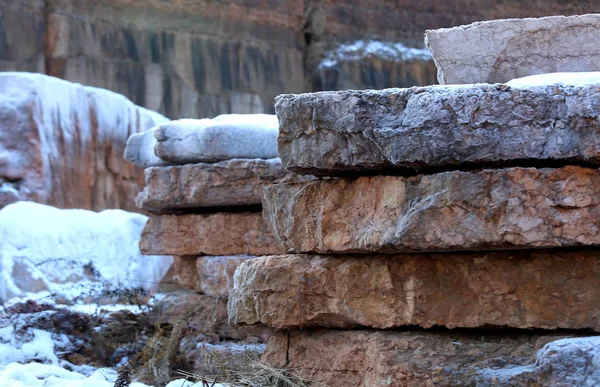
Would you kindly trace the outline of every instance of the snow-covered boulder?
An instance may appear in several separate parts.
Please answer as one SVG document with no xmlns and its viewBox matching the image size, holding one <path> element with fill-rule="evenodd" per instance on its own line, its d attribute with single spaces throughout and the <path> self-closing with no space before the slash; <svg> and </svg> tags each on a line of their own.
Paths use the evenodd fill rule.
<svg viewBox="0 0 600 387">
<path fill-rule="evenodd" d="M 155 153 L 160 159 L 176 164 L 187 164 L 203 162 L 215 162 L 237 158 L 246 159 L 258 158 L 262 159 L 277 158 L 277 140 L 279 125 L 276 115 L 258 114 L 230 114 L 217 116 L 213 119 L 206 119 L 198 120 L 186 119 L 174 121 L 160 125 L 154 133 L 156 138 Z"/>
<path fill-rule="evenodd" d="M 123 96 L 107 90 L 84 86 L 41 74 L 6 72 L 0 74 L 0 207 L 19 200 L 28 200 L 64 208 L 85 208 L 99 211 L 108 208 L 135 210 L 134 198 L 143 186 L 143 172 L 124 161 L 122 156 L 126 141 L 130 135 L 147 130 L 167 120 L 162 115 L 137 106 Z"/>
<path fill-rule="evenodd" d="M 99 213 L 83 210 L 63 210 L 31 202 L 18 202 L 4 207 L 0 212 L 0 298 L 5 301 L 13 297 L 44 291 L 55 293 L 63 299 L 70 300 L 86 293 L 93 296 L 96 292 L 142 288 L 151 294 L 172 264 L 172 257 L 156 256 L 141 256 L 138 245 L 141 233 L 147 219 L 144 215 L 117 210 L 106 210 Z"/>
<path fill-rule="evenodd" d="M 147 131 L 131 135 L 127 141 L 124 153 L 124 159 L 136 166 L 142 168 L 166 166 L 170 164 L 155 155 L 154 148 L 157 142 L 154 133 L 157 128 L 153 128 Z"/>
</svg>

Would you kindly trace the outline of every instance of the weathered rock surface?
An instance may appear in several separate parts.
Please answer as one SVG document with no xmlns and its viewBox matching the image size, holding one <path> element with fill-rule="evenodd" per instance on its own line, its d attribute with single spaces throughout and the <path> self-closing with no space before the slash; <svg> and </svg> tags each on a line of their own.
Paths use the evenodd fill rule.
<svg viewBox="0 0 600 387">
<path fill-rule="evenodd" d="M 600 70 L 600 49 L 598 48 L 596 32 L 600 23 L 600 14 L 589 14 L 569 17 L 557 16 L 541 18 L 514 19 L 480 22 L 453 28 L 427 31 L 425 39 L 438 68 L 438 82 L 442 84 L 500 83 L 516 78 L 543 73 L 596 71 Z"/>
<path fill-rule="evenodd" d="M 145 170 L 146 186 L 136 199 L 137 207 L 151 211 L 162 211 L 170 209 L 180 209 L 206 207 L 249 206 L 262 204 L 263 186 L 277 182 L 293 182 L 311 179 L 286 171 L 282 166 L 279 159 L 235 159 L 212 164 L 206 163 L 193 164 L 178 166 L 149 168 Z"/>
<path fill-rule="evenodd" d="M 153 132 L 157 141 L 154 149 L 157 156 L 161 159 L 174 164 L 189 164 L 203 162 L 215 162 L 237 158 L 248 159 L 258 158 L 267 159 L 277 157 L 277 139 L 279 123 L 276 116 L 264 114 L 232 114 L 218 116 L 213 119 L 204 119 L 198 120 L 188 119 L 173 121 L 161 125 Z"/>
<path fill-rule="evenodd" d="M 183 286 L 188 289 L 195 290 L 198 284 L 198 272 L 196 268 L 196 256 L 175 256 L 173 262 L 174 276 L 177 283 Z"/>
<path fill-rule="evenodd" d="M 230 326 L 227 320 L 227 300 L 199 294 L 191 291 L 183 291 L 169 294 L 152 308 L 149 321 L 154 325 L 163 324 L 169 324 L 174 327 L 184 327 L 188 335 L 203 335 L 206 342 L 216 343 L 222 340 L 241 340 L 251 343 L 266 342 L 273 332 L 270 328 L 259 325 L 255 326 L 235 327 Z M 202 341 L 199 337 L 196 341 Z"/>
<path fill-rule="evenodd" d="M 243 262 L 257 257 L 246 255 L 238 255 L 234 256 L 190 256 L 174 257 L 174 265 L 177 281 L 189 289 L 214 297 L 228 297 L 234 283 L 234 274 L 238 266 Z"/>
<path fill-rule="evenodd" d="M 119 208 L 132 211 L 137 210 L 133 200 L 143 185 L 142 171 L 126 163 L 122 157 L 126 141 L 130 135 L 147 129 L 167 119 L 163 116 L 135 105 L 124 97 L 106 90 L 87 87 L 39 74 L 6 72 L 0 74 L 0 207 L 19 200 L 29 200 L 62 208 L 80 208 L 98 211 L 109 208 Z"/>
<path fill-rule="evenodd" d="M 303 331 L 279 332 L 268 342 L 266 351 L 261 360 L 277 367 L 286 367 L 308 380 L 334 387 L 360 386 L 369 387 L 396 385 L 420 387 L 425 386 L 569 386 L 577 385 L 594 386 L 600 382 L 600 368 L 597 361 L 600 350 L 600 341 L 598 337 L 569 338 L 567 333 L 536 334 L 528 333 L 479 333 L 378 331 L 301 330 Z"/>
<path fill-rule="evenodd" d="M 68 303 L 79 301 L 99 303 L 123 301 L 111 298 L 121 296 L 126 290 L 133 294 L 139 289 L 144 289 L 138 296 L 142 299 L 155 292 L 159 283 L 172 264 L 172 257 L 142 256 L 137 245 L 147 217 L 143 215 L 119 210 L 106 210 L 99 213 L 77 209 L 62 210 L 33 202 L 17 202 L 0 209 L 0 298 L 3 302 L 32 293 L 47 291 L 54 295 L 53 299 Z"/>
<path fill-rule="evenodd" d="M 236 272 L 235 285 L 229 300 L 229 316 L 232 324 L 248 324 L 261 323 L 278 328 L 323 327 L 347 329 L 362 326 L 384 329 L 405 326 L 461 328 L 498 327 L 553 329 L 558 328 L 600 330 L 598 298 L 600 298 L 600 251 L 582 252 L 512 252 L 411 255 L 327 256 L 297 255 L 262 257 L 243 263 Z"/>
<path fill-rule="evenodd" d="M 354 252 L 408 252 L 511 249 L 600 245 L 600 170 L 570 166 L 559 169 L 514 168 L 468 172 L 457 171 L 411 177 L 381 176 L 352 179 L 324 180 L 293 184 L 275 184 L 265 188 L 264 216 L 277 239 L 291 252 L 347 253 Z"/>
<path fill-rule="evenodd" d="M 147 131 L 131 135 L 127 140 L 124 152 L 124 159 L 138 167 L 143 168 L 166 166 L 170 164 L 156 156 L 154 152 L 154 148 L 157 142 L 154 136 L 154 132 L 157 128 L 154 128 Z"/>
<path fill-rule="evenodd" d="M 143 254 L 164 254 L 159 252 L 170 251 L 169 255 L 218 255 L 271 255 L 285 253 L 271 233 L 262 217 L 261 213 L 214 213 L 206 214 L 165 215 L 150 217 L 142 234 L 140 248 Z"/>
<path fill-rule="evenodd" d="M 506 164 L 537 160 L 600 164 L 600 109 L 597 101 L 600 97 L 600 86 L 598 82 L 590 85 L 556 85 L 550 82 L 545 86 L 537 86 L 512 88 L 504 85 L 432 86 L 422 88 L 332 92 L 279 96 L 276 101 L 276 111 L 280 121 L 279 152 L 284 167 L 296 172 L 323 175 L 389 170 L 420 170 L 431 168 L 471 167 L 477 164 Z"/>
<path fill-rule="evenodd" d="M 196 261 L 197 274 L 198 276 L 197 290 L 204 294 L 210 295 L 214 297 L 228 297 L 234 284 L 234 275 L 239 265 L 257 257 L 245 255 L 237 256 L 224 256 L 218 257 L 208 256 L 198 257 Z"/>
<path fill-rule="evenodd" d="M 217 344 L 205 343 L 194 343 L 191 340 L 186 343 L 182 342 L 182 350 L 184 358 L 187 362 L 192 364 L 194 374 L 209 377 L 219 375 L 233 378 L 236 373 L 248 371 L 254 362 L 258 362 L 265 350 L 266 344 L 250 344 L 234 342 L 222 342 Z"/>
</svg>

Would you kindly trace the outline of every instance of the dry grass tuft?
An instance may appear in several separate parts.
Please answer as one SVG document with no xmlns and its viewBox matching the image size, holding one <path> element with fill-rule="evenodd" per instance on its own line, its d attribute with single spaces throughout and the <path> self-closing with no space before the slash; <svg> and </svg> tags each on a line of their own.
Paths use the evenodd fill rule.
<svg viewBox="0 0 600 387">
<path fill-rule="evenodd" d="M 316 387 L 327 387 L 326 384 L 310 382 L 297 375 L 292 369 L 277 368 L 267 364 L 254 360 L 249 360 L 247 369 L 241 370 L 228 370 L 228 373 L 217 375 L 197 375 L 183 371 L 179 371 L 179 374 L 189 380 L 197 383 L 201 383 L 202 387 L 210 387 L 218 383 L 222 383 L 232 387 L 307 387 L 311 386 Z"/>
</svg>

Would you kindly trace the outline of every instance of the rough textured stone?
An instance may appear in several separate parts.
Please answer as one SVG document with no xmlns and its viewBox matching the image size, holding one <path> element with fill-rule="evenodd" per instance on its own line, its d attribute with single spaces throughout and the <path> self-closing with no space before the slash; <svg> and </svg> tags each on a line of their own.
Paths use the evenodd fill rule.
<svg viewBox="0 0 600 387">
<path fill-rule="evenodd" d="M 162 324 L 169 324 L 175 327 L 179 326 L 185 328 L 188 336 L 195 334 L 204 336 L 204 341 L 211 343 L 216 343 L 222 340 L 243 340 L 247 342 L 266 342 L 273 332 L 270 328 L 263 326 L 234 327 L 230 326 L 227 320 L 227 300 L 199 294 L 189 291 L 182 291 L 169 294 L 155 305 L 149 315 L 151 324 L 155 325 Z M 196 341 L 201 341 L 198 337 Z"/>
<path fill-rule="evenodd" d="M 172 251 L 167 255 L 240 255 L 244 254 L 253 255 L 269 255 L 285 253 L 271 233 L 262 217 L 261 213 L 214 213 L 206 214 L 165 215 L 151 217 L 145 227 L 140 243 L 140 248 L 143 254 L 164 254 L 159 252 Z"/>
<path fill-rule="evenodd" d="M 142 171 L 124 162 L 122 156 L 126 141 L 131 134 L 146 130 L 160 122 L 167 121 L 165 117 L 135 105 L 124 97 L 106 90 L 87 87 L 39 74 L 6 72 L 0 74 L 0 207 L 19 200 L 29 200 L 62 208 L 80 208 L 98 211 L 109 208 L 119 208 L 132 211 L 137 210 L 133 200 L 143 185 Z"/>
<path fill-rule="evenodd" d="M 600 251 L 586 252 L 520 252 L 468 253 L 425 255 L 325 256 L 297 255 L 262 257 L 243 263 L 236 272 L 234 288 L 229 299 L 229 320 L 235 324 L 248 324 L 261 323 L 278 328 L 308 327 L 312 326 L 347 329 L 362 326 L 384 329 L 405 326 L 464 328 L 486 327 L 592 329 L 600 332 L 598 300 L 600 296 Z"/>
<path fill-rule="evenodd" d="M 324 180 L 293 184 L 275 184 L 265 188 L 264 215 L 276 238 L 291 252 L 347 253 L 352 252 L 403 252 L 532 248 L 600 245 L 600 170 L 569 166 L 559 169 L 513 168 L 481 171 L 472 173 L 455 171 L 407 178 L 395 176 L 362 177 L 357 179 Z"/>
<path fill-rule="evenodd" d="M 279 96 L 276 101 L 276 111 L 280 121 L 279 152 L 284 167 L 298 173 L 333 175 L 395 169 L 400 171 L 439 168 L 471 167 L 477 164 L 507 164 L 535 160 L 570 162 L 600 163 L 600 85 L 551 85 L 513 88 L 503 85 L 433 86 L 422 88 L 332 92 Z"/>
<path fill-rule="evenodd" d="M 189 164 L 203 162 L 217 162 L 237 158 L 249 159 L 258 158 L 267 159 L 277 157 L 277 147 L 278 121 L 276 116 L 263 114 L 232 114 L 218 116 L 213 119 L 205 119 L 197 120 L 187 119 L 169 122 L 159 126 L 154 133 L 157 142 L 154 149 L 155 153 L 160 159 L 176 164 Z"/>
<path fill-rule="evenodd" d="M 175 277 L 176 282 L 181 285 L 188 289 L 196 290 L 198 283 L 198 272 L 196 268 L 196 256 L 174 256 L 173 266 Z"/>
<path fill-rule="evenodd" d="M 205 294 L 215 297 L 228 297 L 234 284 L 234 274 L 239 265 L 246 261 L 256 258 L 255 256 L 242 255 L 238 256 L 226 256 L 216 257 L 208 256 L 198 257 L 196 261 L 197 274 L 198 276 L 197 290 Z"/>
<path fill-rule="evenodd" d="M 249 344 L 234 342 L 223 342 L 215 344 L 207 343 L 196 343 L 191 340 L 182 341 L 181 350 L 186 361 L 192 365 L 193 373 L 204 377 L 220 375 L 226 377 L 234 377 L 235 373 L 247 372 L 254 362 L 258 362 L 265 349 L 265 344 Z"/>
<path fill-rule="evenodd" d="M 358 386 L 371 387 L 396 385 L 417 387 L 426 386 L 593 386 L 600 382 L 600 370 L 597 360 L 600 350 L 599 337 L 569 338 L 570 334 L 562 333 L 539 334 L 525 333 L 478 333 L 377 331 L 303 330 L 277 333 L 269 342 L 261 360 L 277 367 L 286 367 L 308 380 L 332 387 Z"/>
<path fill-rule="evenodd" d="M 597 30 L 600 25 L 600 14 L 595 14 L 568 17 L 558 16 L 535 19 L 531 18 L 487 21 L 448 29 L 426 31 L 426 43 L 432 53 L 438 69 L 438 82 L 442 84 L 500 83 L 516 78 L 543 73 L 596 71 L 600 70 L 600 50 L 598 46 Z"/>
<path fill-rule="evenodd" d="M 262 203 L 263 186 L 276 182 L 293 182 L 310 179 L 287 171 L 282 166 L 279 159 L 235 159 L 212 164 L 204 163 L 179 166 L 149 168 L 145 170 L 146 186 L 136 199 L 137 207 L 151 211 L 161 211 L 172 209 L 258 205 Z"/>
</svg>

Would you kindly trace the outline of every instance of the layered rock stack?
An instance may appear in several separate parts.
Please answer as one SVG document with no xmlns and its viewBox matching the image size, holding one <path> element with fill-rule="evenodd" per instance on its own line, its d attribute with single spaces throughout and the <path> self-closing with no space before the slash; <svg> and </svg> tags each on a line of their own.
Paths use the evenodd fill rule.
<svg viewBox="0 0 600 387">
<path fill-rule="evenodd" d="M 142 234 L 140 249 L 144 255 L 164 254 L 173 256 L 176 279 L 187 288 L 196 292 L 170 298 L 163 308 L 169 309 L 167 321 L 195 321 L 187 325 L 204 335 L 203 341 L 213 344 L 231 340 L 263 344 L 273 331 L 267 327 L 231 329 L 227 320 L 227 299 L 233 283 L 233 274 L 240 263 L 261 255 L 281 254 L 285 252 L 275 240 L 262 217 L 263 186 L 276 182 L 302 181 L 306 179 L 284 169 L 277 157 L 276 139 L 278 132 L 277 118 L 273 115 L 223 115 L 212 119 L 172 121 L 130 138 L 125 153 L 126 158 L 137 165 L 145 168 L 145 187 L 135 200 L 139 208 L 150 213 L 150 218 Z M 229 351 L 232 343 L 210 348 L 211 351 Z M 196 372 L 211 372 L 211 367 L 196 365 Z M 201 355 L 197 361 L 206 362 L 207 355 Z M 239 353 L 239 358 L 246 358 L 247 353 Z M 257 347 L 252 347 L 252 353 L 258 351 Z"/>
<path fill-rule="evenodd" d="M 279 96 L 275 105 L 280 124 L 279 155 L 285 168 L 294 172 L 331 178 L 304 182 L 276 183 L 264 189 L 264 212 L 266 223 L 289 254 L 263 257 L 242 263 L 237 270 L 229 300 L 229 321 L 239 325 L 265 324 L 280 330 L 269 342 L 262 360 L 278 367 L 288 367 L 306 379 L 332 386 L 532 385 L 600 385 L 600 338 L 593 336 L 600 326 L 600 74 L 539 76 L 502 84 L 478 84 L 367 91 L 351 91 Z"/>
</svg>

